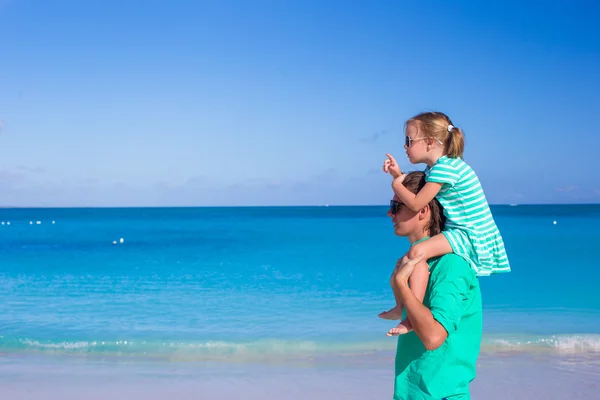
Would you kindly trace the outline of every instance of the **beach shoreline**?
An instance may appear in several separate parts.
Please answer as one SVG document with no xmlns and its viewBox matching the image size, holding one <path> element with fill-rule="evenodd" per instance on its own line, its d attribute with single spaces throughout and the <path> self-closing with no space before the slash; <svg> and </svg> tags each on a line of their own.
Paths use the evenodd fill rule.
<svg viewBox="0 0 600 400">
<path fill-rule="evenodd" d="M 149 400 L 169 398 L 186 399 L 206 398 L 211 399 L 284 399 L 297 400 L 309 398 L 316 400 L 338 398 L 349 400 L 391 398 L 393 381 L 393 353 L 376 359 L 355 357 L 344 365 L 339 362 L 296 365 L 213 362 L 142 363 L 99 360 L 47 357 L 4 355 L 0 359 L 0 392 L 4 399 L 24 400 L 55 399 L 121 399 L 142 398 Z M 478 362 L 478 375 L 471 387 L 472 398 L 493 400 L 509 398 L 514 400 L 539 398 L 548 399 L 589 399 L 598 393 L 600 356 L 578 356 L 543 357 L 527 354 L 482 355 Z"/>
</svg>

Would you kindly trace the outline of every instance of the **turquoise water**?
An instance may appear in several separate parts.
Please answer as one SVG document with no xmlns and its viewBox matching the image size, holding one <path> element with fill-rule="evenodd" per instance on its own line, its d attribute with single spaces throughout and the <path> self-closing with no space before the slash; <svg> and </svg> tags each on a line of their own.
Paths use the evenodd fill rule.
<svg viewBox="0 0 600 400">
<path fill-rule="evenodd" d="M 317 355 L 387 351 L 395 348 L 395 340 L 384 336 L 391 323 L 377 319 L 377 313 L 392 306 L 393 298 L 387 282 L 395 260 L 409 248 L 407 239 L 395 237 L 384 207 L 275 207 L 253 208 L 221 208 L 89 209 L 0 209 L 0 293 L 0 354 L 74 355 L 115 359 L 206 360 L 283 359 Z M 600 353 L 600 296 L 596 285 L 600 277 L 596 252 L 599 239 L 600 205 L 564 205 L 558 206 L 496 206 L 491 208 L 505 240 L 513 272 L 481 279 L 484 303 L 484 352 Z"/>
</svg>

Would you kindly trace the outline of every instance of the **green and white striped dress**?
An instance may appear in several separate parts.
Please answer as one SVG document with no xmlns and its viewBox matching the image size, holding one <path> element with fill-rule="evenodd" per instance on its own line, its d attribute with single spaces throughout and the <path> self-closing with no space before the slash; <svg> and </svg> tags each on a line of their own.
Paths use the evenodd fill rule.
<svg viewBox="0 0 600 400">
<path fill-rule="evenodd" d="M 443 156 L 432 166 L 425 169 L 426 181 L 444 184 L 436 197 L 444 209 L 444 214 L 447 219 L 443 233 L 449 242 L 454 252 L 467 260 L 475 271 L 478 276 L 487 276 L 493 273 L 511 272 L 503 240 L 494 220 L 479 180 L 472 168 L 461 159 Z"/>
</svg>

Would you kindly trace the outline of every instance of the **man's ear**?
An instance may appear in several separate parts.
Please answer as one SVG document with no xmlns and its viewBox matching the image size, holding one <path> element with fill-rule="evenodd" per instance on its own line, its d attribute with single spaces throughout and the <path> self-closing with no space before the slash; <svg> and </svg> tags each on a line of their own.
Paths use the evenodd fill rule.
<svg viewBox="0 0 600 400">
<path fill-rule="evenodd" d="M 419 210 L 418 214 L 419 216 L 419 220 L 421 220 L 423 219 L 429 214 L 430 210 L 429 204 L 428 204 L 423 207 L 423 208 Z"/>
</svg>

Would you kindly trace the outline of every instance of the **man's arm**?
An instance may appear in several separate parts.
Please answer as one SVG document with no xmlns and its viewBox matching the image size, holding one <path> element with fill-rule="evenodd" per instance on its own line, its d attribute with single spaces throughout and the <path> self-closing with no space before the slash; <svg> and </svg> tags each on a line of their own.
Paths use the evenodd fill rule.
<svg viewBox="0 0 600 400">
<path fill-rule="evenodd" d="M 399 292 L 406 309 L 408 318 L 414 330 L 424 345 L 427 350 L 434 350 L 440 347 L 447 338 L 448 334 L 444 327 L 434 318 L 430 310 L 419 301 L 408 285 L 408 279 L 398 279 Z"/>
<path fill-rule="evenodd" d="M 430 276 L 429 287 L 430 292 L 429 303 L 429 309 L 419 302 L 408 286 L 408 278 L 412 272 L 416 263 L 421 262 L 421 257 L 413 260 L 403 257 L 397 264 L 398 271 L 396 275 L 396 282 L 400 296 L 405 305 L 408 317 L 416 333 L 428 350 L 434 350 L 442 345 L 450 333 L 456 330 L 462 317 L 463 307 L 463 302 L 472 288 L 475 275 L 468 263 L 457 256 L 446 255 L 438 260 L 435 269 Z"/>
</svg>

